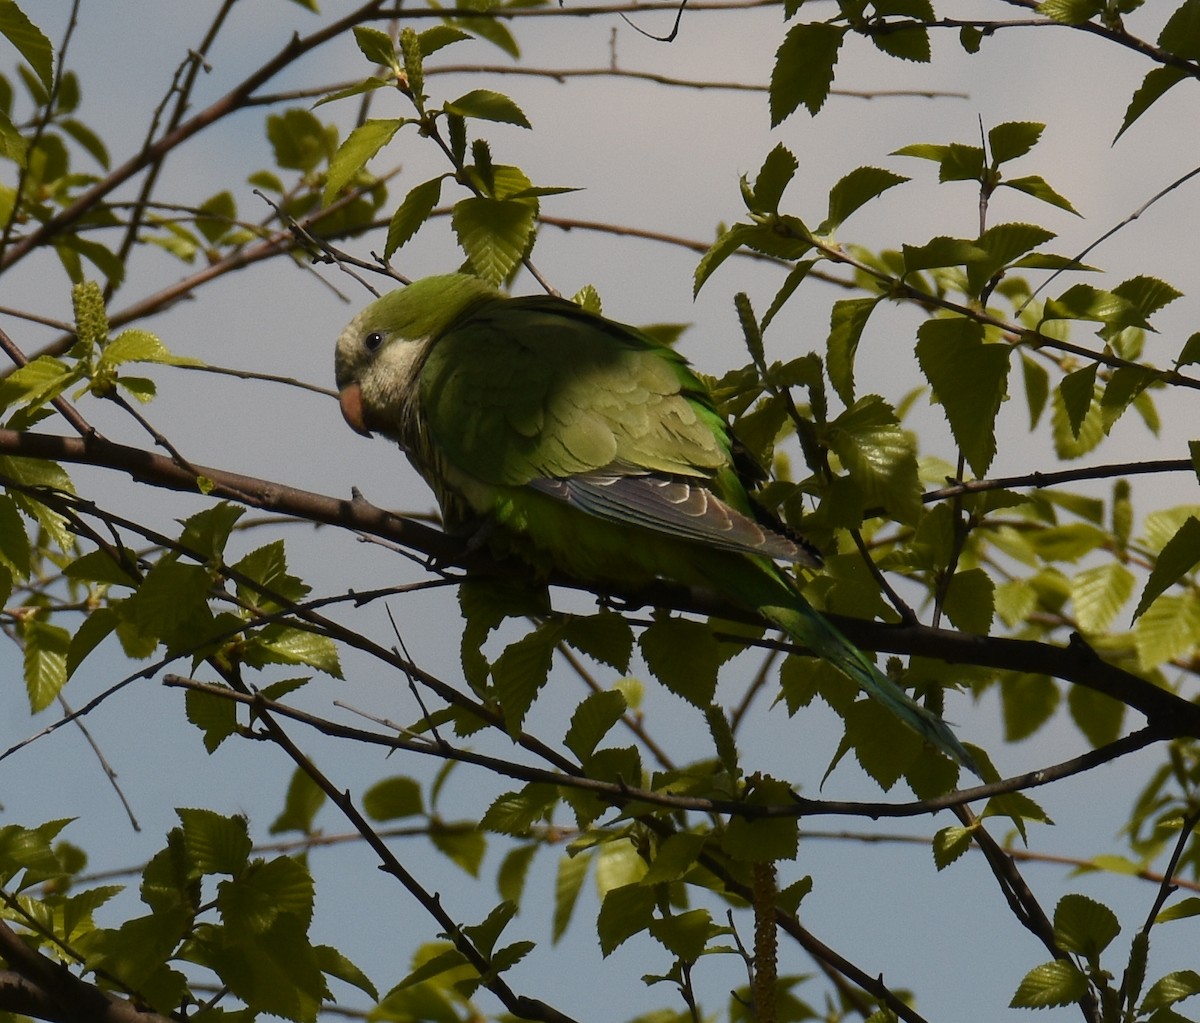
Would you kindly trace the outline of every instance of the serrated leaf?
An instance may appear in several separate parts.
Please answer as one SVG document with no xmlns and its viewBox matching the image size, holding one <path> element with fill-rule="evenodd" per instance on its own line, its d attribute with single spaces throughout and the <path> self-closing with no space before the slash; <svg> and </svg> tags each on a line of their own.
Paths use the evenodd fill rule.
<svg viewBox="0 0 1200 1023">
<path fill-rule="evenodd" d="M 1155 600 L 1200 563 L 1200 520 L 1190 515 L 1161 550 L 1146 583 L 1133 616 L 1135 620 L 1141 617 Z"/>
<path fill-rule="evenodd" d="M 1200 897 L 1190 896 L 1178 901 L 1167 907 L 1158 914 L 1155 919 L 1156 923 L 1168 922 L 1178 919 L 1190 918 L 1200 915 Z"/>
<path fill-rule="evenodd" d="M 1005 741 L 1017 742 L 1033 734 L 1053 715 L 1061 700 L 1061 694 L 1053 681 L 1044 675 L 1020 674 L 1001 679 L 1001 707 L 1003 716 Z"/>
<path fill-rule="evenodd" d="M 494 199 L 483 197 L 472 197 L 455 203 L 452 216 L 452 225 L 460 245 L 478 276 L 494 284 L 502 282 L 516 266 L 531 244 L 536 222 L 537 205 L 531 201 Z"/>
<path fill-rule="evenodd" d="M 623 673 L 628 671 L 634 641 L 632 629 L 623 616 L 609 612 L 603 612 L 586 617 L 574 617 L 566 622 L 562 635 L 564 642 L 594 659 Z"/>
<path fill-rule="evenodd" d="M 994 165 L 1010 161 L 1026 154 L 1036 145 L 1045 129 L 1045 124 L 1033 122 L 1005 122 L 994 127 L 988 131 L 989 147 Z"/>
<path fill-rule="evenodd" d="M 987 635 L 995 612 L 994 601 L 994 582 L 982 568 L 970 568 L 958 572 L 953 576 L 946 598 L 944 609 L 952 624 L 961 631 L 981 635 Z"/>
<path fill-rule="evenodd" d="M 705 708 L 711 703 L 715 692 L 718 668 L 722 660 L 718 642 L 708 627 L 700 623 L 680 618 L 659 618 L 643 631 L 639 639 L 639 646 L 650 670 L 663 685 L 695 706 Z"/>
<path fill-rule="evenodd" d="M 34 619 L 27 622 L 22 631 L 24 645 L 23 660 L 23 674 L 31 712 L 37 713 L 46 708 L 57 696 L 67 680 L 66 666 L 70 635 L 64 628 Z"/>
<path fill-rule="evenodd" d="M 777 144 L 765 159 L 753 185 L 753 211 L 763 213 L 776 213 L 784 191 L 793 178 L 798 166 L 798 162 L 793 154 L 781 144 Z"/>
<path fill-rule="evenodd" d="M 519 792 L 506 792 L 495 799 L 481 818 L 479 827 L 485 830 L 520 837 L 528 836 L 535 824 L 548 818 L 549 813 L 558 800 L 557 790 L 554 786 L 542 783 L 529 783 Z"/>
<path fill-rule="evenodd" d="M 483 832 L 476 830 L 445 830 L 433 829 L 430 834 L 430 840 L 439 851 L 472 877 L 477 877 L 486 851 L 487 839 Z"/>
<path fill-rule="evenodd" d="M 1059 391 L 1073 436 L 1078 439 L 1086 415 L 1097 397 L 1095 382 L 1099 364 L 1090 364 L 1065 376 L 1060 383 Z"/>
<path fill-rule="evenodd" d="M 1049 396 L 1049 373 L 1045 368 L 1022 353 L 1021 360 L 1023 379 L 1029 411 L 1030 430 L 1034 430 L 1039 422 Z"/>
<path fill-rule="evenodd" d="M 1104 10 L 1104 0 L 1042 0 L 1037 6 L 1037 12 L 1063 24 L 1072 25 L 1083 24 Z"/>
<path fill-rule="evenodd" d="M 1101 633 L 1109 627 L 1122 607 L 1132 594 L 1135 581 L 1133 574 L 1120 562 L 1113 562 L 1080 571 L 1071 579 L 1071 597 L 1073 608 L 1073 616 L 1081 631 L 1086 634 Z"/>
<path fill-rule="evenodd" d="M 985 476 L 996 453 L 995 422 L 1001 404 L 1007 395 L 1010 349 L 1007 345 L 984 344 L 982 326 L 968 319 L 955 317 L 925 321 L 918 330 L 917 356 L 922 372 L 930 383 L 934 399 L 941 404 L 955 439 L 975 474 L 981 478 Z"/>
<path fill-rule="evenodd" d="M 855 298 L 835 301 L 831 311 L 830 332 L 828 337 L 826 363 L 830 381 L 844 403 L 850 406 L 854 401 L 854 371 L 855 357 L 862 333 L 871 314 L 880 302 L 879 298 Z"/>
<path fill-rule="evenodd" d="M 819 111 L 828 95 L 834 78 L 834 69 L 846 29 L 832 24 L 810 23 L 794 25 L 788 32 L 776 53 L 769 90 L 769 102 L 772 128 L 777 126 L 802 104 L 814 115 Z"/>
<path fill-rule="evenodd" d="M 1133 631 L 1140 668 L 1147 671 L 1178 656 L 1191 653 L 1200 638 L 1200 603 L 1190 592 L 1180 596 L 1164 595 L 1157 598 L 1136 620 Z"/>
<path fill-rule="evenodd" d="M 1184 69 L 1173 67 L 1156 67 L 1148 72 L 1131 98 L 1126 110 L 1120 127 L 1113 141 L 1115 143 L 1127 129 L 1159 99 L 1174 86 L 1189 76 Z"/>
<path fill-rule="evenodd" d="M 1071 202 L 1051 187 L 1041 176 L 1035 175 L 1005 180 L 1000 182 L 1001 186 L 1015 189 L 1046 203 L 1074 214 L 1079 215 Z"/>
<path fill-rule="evenodd" d="M 390 220 L 385 248 L 385 260 L 390 259 L 393 254 L 415 235 L 421 226 L 428 220 L 429 216 L 440 200 L 443 176 L 438 176 L 411 189 Z"/>
<path fill-rule="evenodd" d="M 1062 459 L 1072 459 L 1077 458 L 1093 450 L 1104 438 L 1102 416 L 1099 401 L 1092 402 L 1077 432 L 1073 429 L 1064 404 L 1061 388 L 1055 388 L 1052 394 L 1052 408 L 1051 425 L 1056 454 Z"/>
<path fill-rule="evenodd" d="M 260 634 L 259 649 L 267 651 L 275 663 L 307 665 L 338 679 L 343 678 L 337 646 L 330 637 L 296 628 L 285 627 L 275 631 L 267 640 L 265 631 Z"/>
<path fill-rule="evenodd" d="M 328 205 L 337 197 L 344 187 L 357 177 L 364 169 L 367 162 L 389 143 L 397 131 L 406 123 L 405 119 L 370 119 L 354 129 L 336 151 L 330 160 L 322 197 L 322 205 Z"/>
<path fill-rule="evenodd" d="M 574 910 L 581 887 L 591 861 L 590 854 L 582 852 L 573 856 L 565 855 L 560 858 L 555 882 L 552 940 L 556 945 L 566 930 Z"/>
<path fill-rule="evenodd" d="M 505 648 L 492 667 L 492 676 L 496 693 L 504 713 L 506 727 L 512 735 L 519 734 L 525 716 L 537 695 L 548 679 L 553 653 L 558 640 L 558 632 L 555 628 L 540 627 Z"/>
<path fill-rule="evenodd" d="M 597 920 L 597 933 L 602 953 L 606 957 L 630 937 L 647 929 L 653 919 L 656 897 L 654 890 L 635 883 L 611 889 L 605 894 Z"/>
<path fill-rule="evenodd" d="M 564 738 L 564 744 L 582 761 L 586 761 L 592 754 L 597 744 L 620 719 L 627 709 L 624 697 L 619 691 L 611 690 L 591 694 L 579 704 L 572 716 L 570 726 Z"/>
<path fill-rule="evenodd" d="M 931 58 L 931 53 L 928 30 L 925 26 L 910 22 L 899 31 L 870 33 L 869 38 L 878 50 L 891 56 L 915 62 L 928 63 Z"/>
<path fill-rule="evenodd" d="M 471 38 L 470 33 L 448 24 L 434 25 L 434 26 L 419 33 L 418 37 L 421 54 L 426 57 L 452 43 Z"/>
<path fill-rule="evenodd" d="M 650 861 L 649 868 L 640 883 L 649 886 L 681 879 L 697 866 L 698 857 L 709 839 L 705 835 L 688 832 L 678 832 L 668 836 L 659 846 Z"/>
<path fill-rule="evenodd" d="M 245 867 L 252 848 L 246 818 L 238 816 L 227 817 L 207 809 L 178 808 L 176 812 L 181 821 L 184 846 L 191 864 L 201 873 L 235 875 Z"/>
<path fill-rule="evenodd" d="M 1036 967 L 1025 975 L 1010 1003 L 1011 1008 L 1042 1008 L 1068 1005 L 1079 1000 L 1088 990 L 1087 977 L 1072 963 L 1065 960 L 1055 960 Z"/>
<path fill-rule="evenodd" d="M 272 145 L 276 165 L 281 168 L 310 173 L 333 155 L 336 147 L 336 130 L 332 127 L 328 129 L 307 109 L 293 108 L 267 117 L 267 136 Z"/>
<path fill-rule="evenodd" d="M 389 68 L 398 68 L 393 40 L 389 34 L 373 27 L 360 25 L 353 28 L 353 33 L 355 41 L 363 55 L 372 63 Z"/>
<path fill-rule="evenodd" d="M 864 165 L 853 170 L 840 179 L 830 191 L 827 218 L 817 229 L 817 234 L 827 234 L 835 230 L 859 208 L 885 191 L 910 179 L 885 169 Z"/>
<path fill-rule="evenodd" d="M 1054 931 L 1059 943 L 1066 950 L 1091 958 L 1098 957 L 1120 933 L 1120 925 L 1115 914 L 1105 905 L 1080 894 L 1067 894 L 1058 901 L 1054 913 Z"/>
<path fill-rule="evenodd" d="M 238 727 L 236 703 L 212 693 L 196 690 L 188 690 L 185 695 L 185 712 L 188 721 L 195 725 L 201 730 L 206 751 L 211 754 L 224 740 L 237 731 Z"/>
<path fill-rule="evenodd" d="M 943 236 L 938 236 L 923 245 L 916 246 L 904 244 L 902 248 L 905 275 L 923 270 L 964 265 L 987 259 L 987 252 L 970 240 Z"/>
<path fill-rule="evenodd" d="M 1200 58 L 1200 0 L 1183 0 L 1172 14 L 1158 36 L 1158 45 L 1176 56 L 1191 60 Z"/>
<path fill-rule="evenodd" d="M 1185 969 L 1170 973 L 1159 979 L 1149 990 L 1139 1010 L 1142 1014 L 1159 1009 L 1163 1009 L 1200 992 L 1200 974 L 1193 970 Z"/>
<path fill-rule="evenodd" d="M 710 938 L 720 933 L 707 909 L 695 909 L 652 920 L 648 932 L 673 955 L 684 962 L 693 962 L 702 955 Z"/>
<path fill-rule="evenodd" d="M 938 831 L 934 836 L 932 848 L 936 868 L 940 871 L 958 859 L 968 851 L 972 843 L 972 829 L 959 826 L 948 826 Z"/>
<path fill-rule="evenodd" d="M 459 116 L 512 124 L 525 128 L 532 127 L 526 116 L 515 102 L 507 96 L 498 92 L 482 89 L 475 89 L 445 104 L 444 110 Z"/>
<path fill-rule="evenodd" d="M 139 329 L 129 329 L 124 331 L 105 346 L 99 361 L 100 366 L 116 366 L 126 362 L 149 363 L 178 366 L 203 366 L 201 361 L 193 358 L 173 355 L 155 334 Z"/>
<path fill-rule="evenodd" d="M 863 492 L 867 501 L 883 505 L 902 522 L 915 522 L 920 513 L 920 488 L 917 463 L 911 437 L 902 429 L 891 406 L 877 395 L 864 396 L 829 424 L 825 433 L 825 440 Z"/>
<path fill-rule="evenodd" d="M 48 92 L 53 89 L 54 75 L 54 53 L 52 44 L 49 39 L 25 14 L 13 0 L 5 0 L 0 5 L 0 34 L 7 38 L 33 70 L 41 84 Z"/>
</svg>

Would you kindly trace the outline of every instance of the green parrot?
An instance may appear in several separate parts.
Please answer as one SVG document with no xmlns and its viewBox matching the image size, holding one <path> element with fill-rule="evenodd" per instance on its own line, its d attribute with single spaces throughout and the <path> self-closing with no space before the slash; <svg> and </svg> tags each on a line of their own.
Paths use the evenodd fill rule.
<svg viewBox="0 0 1200 1023">
<path fill-rule="evenodd" d="M 346 326 L 336 344 L 335 369 L 342 413 L 352 428 L 368 437 L 373 430 L 397 442 L 436 495 L 447 530 L 487 539 L 496 550 L 516 553 L 543 576 L 557 570 L 578 581 L 630 590 L 660 578 L 718 593 L 752 611 L 833 665 L 951 759 L 975 771 L 973 758 L 939 717 L 914 701 L 806 601 L 776 561 L 816 569 L 821 558 L 809 544 L 787 535 L 753 504 L 748 492 L 762 478 L 684 358 L 641 332 L 556 297 L 508 297 L 474 276 L 454 274 L 422 279 L 372 302 Z"/>
</svg>

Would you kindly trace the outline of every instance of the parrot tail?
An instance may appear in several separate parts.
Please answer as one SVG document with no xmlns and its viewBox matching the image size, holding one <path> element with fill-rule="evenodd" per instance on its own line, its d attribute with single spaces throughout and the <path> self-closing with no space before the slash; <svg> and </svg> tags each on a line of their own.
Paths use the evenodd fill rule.
<svg viewBox="0 0 1200 1023">
<path fill-rule="evenodd" d="M 757 609 L 766 619 L 850 678 L 865 692 L 888 708 L 899 720 L 914 730 L 951 759 L 980 777 L 980 772 L 974 759 L 941 718 L 914 700 L 882 672 L 830 622 L 793 591 L 786 605 L 773 601 L 760 604 Z"/>
</svg>

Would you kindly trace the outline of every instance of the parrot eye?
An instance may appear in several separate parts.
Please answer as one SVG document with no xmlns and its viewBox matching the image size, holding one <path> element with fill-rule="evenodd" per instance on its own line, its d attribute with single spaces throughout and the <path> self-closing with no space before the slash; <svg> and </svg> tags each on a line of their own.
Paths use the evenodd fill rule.
<svg viewBox="0 0 1200 1023">
<path fill-rule="evenodd" d="M 374 331 L 365 336 L 363 343 L 368 352 L 374 352 L 379 349 L 385 340 L 385 336 L 382 332 Z"/>
</svg>

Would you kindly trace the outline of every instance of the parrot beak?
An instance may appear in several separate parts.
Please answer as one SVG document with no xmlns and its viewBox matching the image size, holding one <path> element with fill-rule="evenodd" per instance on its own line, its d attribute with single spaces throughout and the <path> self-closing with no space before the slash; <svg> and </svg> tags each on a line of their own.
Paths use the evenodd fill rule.
<svg viewBox="0 0 1200 1023">
<path fill-rule="evenodd" d="M 345 420 L 351 428 L 361 435 L 371 437 L 371 432 L 365 425 L 362 395 L 360 386 L 356 381 L 345 386 L 339 393 L 339 402 L 342 414 Z"/>
</svg>

